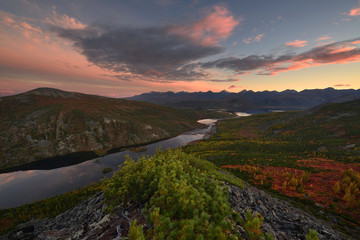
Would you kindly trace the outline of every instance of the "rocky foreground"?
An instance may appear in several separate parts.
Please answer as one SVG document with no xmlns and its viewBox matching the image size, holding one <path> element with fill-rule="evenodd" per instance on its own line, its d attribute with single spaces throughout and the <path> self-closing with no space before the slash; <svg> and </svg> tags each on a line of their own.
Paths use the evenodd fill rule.
<svg viewBox="0 0 360 240">
<path fill-rule="evenodd" d="M 110 215 L 104 211 L 106 206 L 103 202 L 103 194 L 100 192 L 89 199 L 84 201 L 79 205 L 52 219 L 40 220 L 35 220 L 19 225 L 16 230 L 0 238 L 12 240 L 41 239 L 108 239 L 119 240 L 123 237 L 127 237 L 128 231 L 132 220 L 136 219 L 138 224 L 144 225 L 144 229 L 150 228 L 142 211 L 143 206 L 139 204 L 124 208 L 120 208 Z M 247 209 L 260 213 L 265 219 L 262 228 L 263 232 L 270 232 L 275 239 L 305 239 L 306 234 L 312 229 L 317 230 L 319 239 L 333 240 L 352 239 L 342 235 L 334 230 L 327 224 L 301 210 L 294 207 L 282 200 L 277 199 L 258 189 L 246 184 L 244 189 L 231 185 L 228 187 L 229 199 L 232 209 L 240 214 L 243 218 Z M 238 225 L 239 231 L 246 238 L 245 231 Z"/>
</svg>

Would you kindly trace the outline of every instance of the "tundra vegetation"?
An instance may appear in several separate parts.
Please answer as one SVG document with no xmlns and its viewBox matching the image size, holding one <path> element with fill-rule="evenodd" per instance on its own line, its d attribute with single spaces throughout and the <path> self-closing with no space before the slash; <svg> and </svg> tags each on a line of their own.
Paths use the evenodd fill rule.
<svg viewBox="0 0 360 240">
<path fill-rule="evenodd" d="M 318 217 L 325 219 L 332 223 L 335 227 L 352 235 L 359 236 L 360 221 L 360 100 L 336 104 L 329 104 L 302 112 L 285 112 L 260 114 L 234 119 L 227 119 L 217 123 L 217 132 L 212 138 L 186 146 L 185 151 L 207 160 L 258 187 L 278 197 L 290 200 L 294 205 L 311 212 Z"/>
</svg>

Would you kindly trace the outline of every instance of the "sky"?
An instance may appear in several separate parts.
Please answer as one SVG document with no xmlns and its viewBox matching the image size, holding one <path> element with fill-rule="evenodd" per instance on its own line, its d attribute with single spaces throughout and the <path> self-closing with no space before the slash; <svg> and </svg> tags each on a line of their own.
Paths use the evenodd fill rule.
<svg viewBox="0 0 360 240">
<path fill-rule="evenodd" d="M 136 0 L 130 1 L 108 0 L 38 0 L 0 0 L 0 96 L 12 95 L 41 87 L 47 87 L 112 97 L 127 97 L 151 91 L 185 91 L 189 92 L 202 91 L 220 91 L 239 92 L 245 90 L 261 91 L 268 90 L 282 91 L 288 89 L 300 90 L 332 87 L 336 89 L 360 89 L 360 0 L 306 0 L 300 1 L 278 0 L 234 0 L 230 1 L 198 0 Z"/>
</svg>

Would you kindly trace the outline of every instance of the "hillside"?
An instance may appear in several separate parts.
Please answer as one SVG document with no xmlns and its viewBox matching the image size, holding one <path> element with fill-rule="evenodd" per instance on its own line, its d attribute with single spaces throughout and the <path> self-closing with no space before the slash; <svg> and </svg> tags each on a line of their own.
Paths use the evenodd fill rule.
<svg viewBox="0 0 360 240">
<path fill-rule="evenodd" d="M 209 116 L 209 113 L 194 111 L 187 111 L 159 106 L 153 104 L 120 99 L 116 99 L 70 92 L 47 88 L 40 88 L 18 95 L 0 98 L 0 139 L 1 143 L 0 150 L 0 168 L 5 168 L 43 159 L 79 152 L 93 151 L 99 155 L 105 154 L 110 149 L 147 143 L 174 136 L 188 130 L 199 126 L 196 120 Z"/>
<path fill-rule="evenodd" d="M 329 222 L 335 227 L 355 237 L 360 238 L 360 145 L 360 100 L 355 100 L 350 102 L 326 104 L 304 111 L 260 114 L 242 118 L 223 120 L 217 124 L 217 133 L 210 139 L 185 147 L 186 152 L 194 153 L 256 186 L 267 191 L 275 196 L 289 200 L 295 205 Z"/>
<path fill-rule="evenodd" d="M 12 231 L 3 237 L 10 239 L 126 239 L 134 240 L 143 239 L 227 239 L 231 240 L 242 239 L 306 239 L 337 240 L 348 239 L 332 229 L 330 226 L 281 200 L 275 199 L 262 191 L 243 183 L 237 178 L 209 163 L 190 154 L 186 154 L 179 150 L 162 151 L 149 158 L 142 158 L 136 163 L 130 160 L 110 179 L 102 180 L 100 192 L 98 187 L 88 187 L 88 191 L 92 192 L 93 196 L 65 212 L 59 215 L 54 213 L 68 205 L 79 192 L 71 193 L 17 208 L 0 211 L 3 225 L 0 232 Z M 12 226 L 31 217 L 44 219 L 34 219 L 16 227 Z M 81 193 L 86 196 L 86 190 Z"/>
<path fill-rule="evenodd" d="M 256 92 L 244 90 L 237 93 L 232 93 L 225 91 L 215 93 L 211 91 L 205 92 L 195 92 L 191 93 L 187 92 L 180 92 L 176 93 L 172 92 L 154 92 L 146 93 L 128 98 L 129 100 L 143 101 L 168 106 L 184 107 L 185 108 L 226 109 L 230 111 L 245 111 L 253 109 L 306 109 L 321 104 L 333 102 L 343 102 L 358 99 L 360 98 L 360 90 L 355 90 L 351 89 L 347 90 L 336 90 L 332 88 L 325 89 L 320 89 L 304 90 L 300 92 L 293 90 L 286 90 L 281 92 L 273 91 L 268 91 Z"/>
</svg>

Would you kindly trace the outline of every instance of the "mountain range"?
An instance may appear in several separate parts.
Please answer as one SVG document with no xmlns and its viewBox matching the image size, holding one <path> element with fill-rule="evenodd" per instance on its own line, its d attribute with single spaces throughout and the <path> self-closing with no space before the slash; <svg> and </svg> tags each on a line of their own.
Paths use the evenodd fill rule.
<svg viewBox="0 0 360 240">
<path fill-rule="evenodd" d="M 304 90 L 299 92 L 294 90 L 286 90 L 281 92 L 275 91 L 267 91 L 257 92 L 244 90 L 237 93 L 231 93 L 226 91 L 216 92 L 209 91 L 207 92 L 180 92 L 176 93 L 172 92 L 155 92 L 145 93 L 127 98 L 130 100 L 141 101 L 168 106 L 186 108 L 215 109 L 225 109 L 229 111 L 247 111 L 255 109 L 292 110 L 290 109 L 302 110 L 321 104 L 333 102 L 338 103 L 353 100 L 360 98 L 360 89 L 356 90 L 352 89 L 342 90 L 336 90 L 332 88 L 328 88 L 324 89 L 320 89 Z"/>
</svg>

